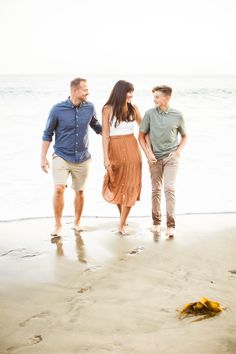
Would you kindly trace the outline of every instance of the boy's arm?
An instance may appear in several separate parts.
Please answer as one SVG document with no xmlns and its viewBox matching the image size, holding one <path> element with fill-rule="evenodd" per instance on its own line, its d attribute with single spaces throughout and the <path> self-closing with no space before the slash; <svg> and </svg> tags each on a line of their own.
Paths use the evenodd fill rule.
<svg viewBox="0 0 236 354">
<path fill-rule="evenodd" d="M 179 145 L 175 152 L 175 155 L 176 153 L 179 157 L 183 149 L 186 144 L 187 140 L 187 134 L 182 134 L 181 137 Z"/>
</svg>

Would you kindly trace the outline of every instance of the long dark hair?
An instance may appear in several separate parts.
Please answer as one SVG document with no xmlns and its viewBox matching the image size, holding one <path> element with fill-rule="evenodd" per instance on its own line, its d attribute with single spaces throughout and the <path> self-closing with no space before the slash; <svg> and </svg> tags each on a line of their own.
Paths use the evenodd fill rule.
<svg viewBox="0 0 236 354">
<path fill-rule="evenodd" d="M 134 87 L 132 83 L 123 80 L 119 80 L 115 85 L 112 90 L 110 96 L 108 100 L 103 107 L 108 106 L 112 106 L 111 125 L 115 116 L 116 121 L 115 122 L 115 127 L 120 124 L 120 122 L 124 121 L 127 122 L 134 121 L 135 119 L 136 112 L 134 107 L 131 103 L 127 103 L 127 105 L 126 106 L 126 101 L 127 93 L 130 92 L 134 91 Z"/>
</svg>

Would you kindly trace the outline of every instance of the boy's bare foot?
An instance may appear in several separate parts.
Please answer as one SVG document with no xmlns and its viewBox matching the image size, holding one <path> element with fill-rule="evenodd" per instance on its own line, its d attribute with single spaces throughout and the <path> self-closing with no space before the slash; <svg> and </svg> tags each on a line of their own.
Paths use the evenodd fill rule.
<svg viewBox="0 0 236 354">
<path fill-rule="evenodd" d="M 74 230 L 77 232 L 85 231 L 84 227 L 80 224 L 76 224 L 78 225 L 74 225 Z"/>
</svg>

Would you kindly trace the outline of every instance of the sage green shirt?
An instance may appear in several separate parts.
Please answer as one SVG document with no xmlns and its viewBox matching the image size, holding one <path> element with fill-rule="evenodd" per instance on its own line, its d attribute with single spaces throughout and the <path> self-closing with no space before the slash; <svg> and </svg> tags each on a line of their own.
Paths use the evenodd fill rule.
<svg viewBox="0 0 236 354">
<path fill-rule="evenodd" d="M 170 108 L 166 111 L 162 111 L 161 109 L 157 108 L 152 108 L 145 113 L 144 117 L 140 126 L 140 131 L 149 135 L 154 155 L 155 155 L 156 159 L 162 159 L 168 156 L 171 152 L 176 150 L 179 144 L 178 137 L 179 132 L 181 136 L 186 134 L 184 120 L 182 114 L 177 109 Z"/>
</svg>

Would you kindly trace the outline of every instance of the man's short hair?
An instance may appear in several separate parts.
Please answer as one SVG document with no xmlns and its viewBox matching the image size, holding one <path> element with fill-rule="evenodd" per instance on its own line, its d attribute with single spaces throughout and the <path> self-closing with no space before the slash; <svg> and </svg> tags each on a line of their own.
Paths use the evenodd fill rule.
<svg viewBox="0 0 236 354">
<path fill-rule="evenodd" d="M 81 78 L 76 78 L 72 80 L 70 84 L 70 88 L 73 88 L 78 86 L 78 84 L 79 86 L 81 82 L 85 82 L 88 80 Z"/>
<path fill-rule="evenodd" d="M 155 86 L 152 90 L 153 93 L 157 91 L 159 91 L 163 93 L 165 95 L 171 96 L 172 92 L 172 88 L 168 86 L 164 85 L 160 86 Z"/>
</svg>

